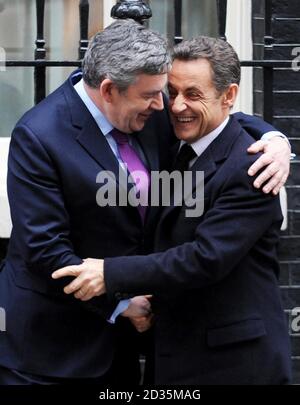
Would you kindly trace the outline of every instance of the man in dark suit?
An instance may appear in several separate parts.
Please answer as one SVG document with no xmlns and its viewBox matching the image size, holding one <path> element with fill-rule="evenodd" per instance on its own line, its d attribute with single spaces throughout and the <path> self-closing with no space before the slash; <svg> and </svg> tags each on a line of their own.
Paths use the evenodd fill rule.
<svg viewBox="0 0 300 405">
<path fill-rule="evenodd" d="M 193 217 L 187 216 L 187 202 L 182 195 L 182 204 L 172 205 L 164 209 L 157 227 L 155 241 L 155 253 L 150 255 L 113 258 L 105 258 L 103 276 L 102 261 L 90 259 L 82 265 L 60 270 L 53 277 L 58 277 L 70 274 L 79 275 L 66 289 L 67 293 L 85 291 L 85 299 L 92 295 L 93 285 L 83 276 L 87 270 L 98 282 L 96 295 L 106 292 L 110 298 L 141 294 L 154 294 L 153 307 L 156 315 L 155 334 L 156 339 L 155 362 L 155 378 L 157 384 L 288 384 L 291 376 L 289 339 L 277 281 L 279 269 L 276 252 L 282 218 L 279 199 L 255 189 L 247 172 L 254 159 L 245 152 L 254 140 L 244 130 L 234 116 L 229 115 L 237 95 L 240 78 L 240 64 L 234 49 L 226 42 L 210 38 L 201 37 L 181 44 L 175 48 L 173 68 L 169 76 L 170 109 L 176 135 L 181 140 L 174 168 L 182 173 L 190 170 L 195 176 L 197 172 L 204 172 L 204 215 Z M 196 182 L 188 185 L 193 195 L 198 192 Z"/>
<path fill-rule="evenodd" d="M 163 168 L 169 160 L 170 143 L 173 134 L 162 94 L 170 64 L 170 57 L 165 40 L 159 35 L 133 22 L 118 21 L 95 37 L 84 61 L 83 72 L 76 72 L 56 91 L 22 117 L 14 129 L 11 141 L 8 169 L 8 190 L 13 227 L 7 255 L 0 276 L 0 307 L 6 309 L 6 332 L 0 332 L 0 384 L 67 383 L 77 381 L 105 383 L 110 382 L 135 383 L 139 381 L 139 364 L 135 328 L 127 318 L 150 312 L 150 303 L 145 297 L 139 297 L 126 303 L 109 302 L 103 297 L 97 302 L 81 305 L 76 299 L 64 296 L 61 283 L 53 280 L 50 274 L 59 267 L 83 262 L 80 258 L 137 254 L 153 251 L 151 243 L 156 210 L 142 216 L 137 208 L 100 206 L 96 202 L 98 174 L 106 170 L 118 176 L 121 159 L 114 129 L 130 134 L 128 149 L 135 154 L 135 163 L 154 171 Z"/>
</svg>

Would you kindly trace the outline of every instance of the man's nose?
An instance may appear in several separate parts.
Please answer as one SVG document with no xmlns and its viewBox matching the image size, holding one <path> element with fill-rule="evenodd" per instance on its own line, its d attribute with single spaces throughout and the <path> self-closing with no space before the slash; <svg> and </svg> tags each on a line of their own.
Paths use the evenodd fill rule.
<svg viewBox="0 0 300 405">
<path fill-rule="evenodd" d="M 173 99 L 175 100 L 170 100 L 170 107 L 171 111 L 175 114 L 178 114 L 182 112 L 187 109 L 185 102 L 184 103 L 184 98 L 180 95 Z"/>
<path fill-rule="evenodd" d="M 163 97 L 162 93 L 160 93 L 156 96 L 155 96 L 154 100 L 152 102 L 151 107 L 155 110 L 163 110 L 164 108 Z"/>
</svg>

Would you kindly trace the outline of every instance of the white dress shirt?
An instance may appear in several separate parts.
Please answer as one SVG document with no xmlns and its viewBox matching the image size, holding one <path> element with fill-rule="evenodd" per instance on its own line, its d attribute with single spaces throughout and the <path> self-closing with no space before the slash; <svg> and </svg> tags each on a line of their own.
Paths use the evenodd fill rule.
<svg viewBox="0 0 300 405">
<path fill-rule="evenodd" d="M 189 165 L 190 169 L 191 167 L 202 153 L 206 150 L 211 143 L 219 136 L 226 126 L 228 124 L 230 117 L 227 117 L 217 128 L 212 131 L 195 142 L 190 144 L 197 156 L 193 159 L 190 161 Z M 187 142 L 183 141 L 182 140 L 180 148 Z"/>
</svg>

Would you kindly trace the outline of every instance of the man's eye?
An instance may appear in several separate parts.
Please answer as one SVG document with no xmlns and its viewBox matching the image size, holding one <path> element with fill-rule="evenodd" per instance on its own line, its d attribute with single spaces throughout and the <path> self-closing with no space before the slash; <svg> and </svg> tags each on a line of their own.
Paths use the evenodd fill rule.
<svg viewBox="0 0 300 405">
<path fill-rule="evenodd" d="M 147 100 L 149 100 L 157 97 L 157 94 L 147 94 L 149 95 L 144 95 L 144 99 Z"/>
<path fill-rule="evenodd" d="M 200 98 L 199 94 L 197 93 L 190 93 L 189 92 L 188 97 L 192 99 L 196 99 Z"/>
</svg>

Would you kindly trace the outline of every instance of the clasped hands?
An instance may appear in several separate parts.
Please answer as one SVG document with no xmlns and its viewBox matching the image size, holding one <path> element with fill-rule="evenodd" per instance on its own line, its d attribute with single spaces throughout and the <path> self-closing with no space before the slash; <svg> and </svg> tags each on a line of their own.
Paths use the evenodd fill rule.
<svg viewBox="0 0 300 405">
<path fill-rule="evenodd" d="M 52 279 L 57 279 L 68 276 L 72 276 L 76 278 L 64 288 L 64 292 L 69 295 L 73 294 L 75 298 L 86 302 L 94 297 L 102 295 L 106 293 L 104 278 L 104 260 L 98 259 L 85 259 L 81 265 L 68 266 L 58 270 L 52 274 Z M 139 296 L 131 299 L 128 307 L 121 315 L 130 319 L 131 322 L 140 333 L 147 331 L 153 325 L 153 314 L 151 308 L 151 296 Z"/>
</svg>

